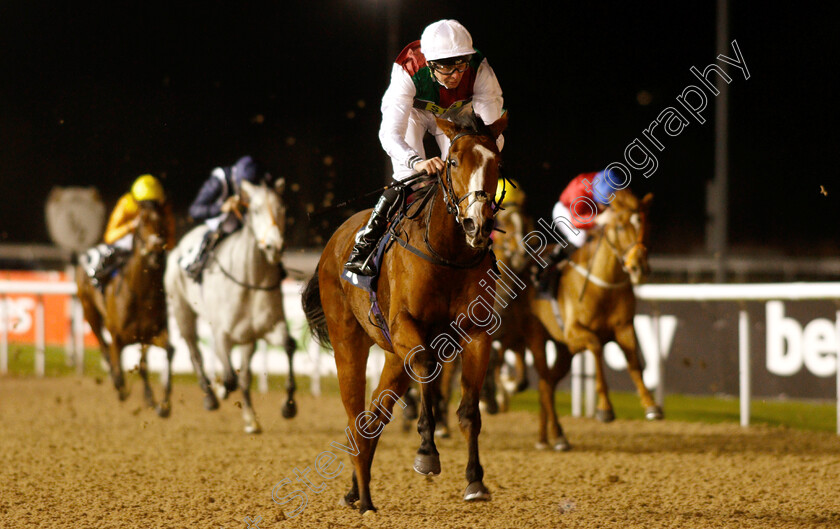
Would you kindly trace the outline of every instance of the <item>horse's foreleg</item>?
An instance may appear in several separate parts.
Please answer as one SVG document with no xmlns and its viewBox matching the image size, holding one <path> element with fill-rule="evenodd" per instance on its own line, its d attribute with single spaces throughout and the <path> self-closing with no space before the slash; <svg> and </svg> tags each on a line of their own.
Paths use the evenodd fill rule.
<svg viewBox="0 0 840 529">
<path fill-rule="evenodd" d="M 118 393 L 119 400 L 124 401 L 130 396 L 126 386 L 120 359 L 123 345 L 115 335 L 117 333 L 111 333 L 112 341 L 108 349 L 108 353 L 110 372 L 114 386 Z"/>
<path fill-rule="evenodd" d="M 489 336 L 482 334 L 473 338 L 472 342 L 466 345 L 462 353 L 461 398 L 461 403 L 458 409 L 459 424 L 468 444 L 468 463 L 466 469 L 466 477 L 468 484 L 463 497 L 466 501 L 487 500 L 491 499 L 490 492 L 483 483 L 484 472 L 480 462 L 478 440 L 481 427 L 481 417 L 479 407 L 480 392 L 486 375 L 490 349 Z"/>
<path fill-rule="evenodd" d="M 297 348 L 297 343 L 291 336 L 286 328 L 286 338 L 284 342 L 284 348 L 288 359 L 289 371 L 286 384 L 287 396 L 287 400 L 282 409 L 282 416 L 287 419 L 295 417 L 297 413 L 297 407 L 294 398 L 294 394 L 296 390 L 296 384 L 293 367 L 293 357 L 294 353 Z"/>
<path fill-rule="evenodd" d="M 166 350 L 166 369 L 162 376 L 162 382 L 164 387 L 163 392 L 163 398 L 156 410 L 157 414 L 163 418 L 169 417 L 171 410 L 172 370 L 172 362 L 175 351 L 174 347 L 169 341 L 168 332 L 164 332 L 157 345 Z"/>
<path fill-rule="evenodd" d="M 140 349 L 140 358 L 138 368 L 140 374 L 144 385 L 144 399 L 147 406 L 151 408 L 155 408 L 155 403 L 152 389 L 149 382 L 148 373 L 147 355 L 149 346 L 148 344 L 141 344 Z"/>
<path fill-rule="evenodd" d="M 252 377 L 250 365 L 252 356 L 255 349 L 255 342 L 241 346 L 241 363 L 238 380 L 243 399 L 242 406 L 243 419 L 245 423 L 244 429 L 246 433 L 260 433 L 261 429 L 252 406 L 250 391 Z"/>
<path fill-rule="evenodd" d="M 634 328 L 632 322 L 616 330 L 615 337 L 616 341 L 624 353 L 628 366 L 628 372 L 637 389 L 642 405 L 645 410 L 645 417 L 649 420 L 660 420 L 664 418 L 663 411 L 655 402 L 650 392 L 644 383 L 641 366 L 639 361 L 637 340 Z"/>
</svg>

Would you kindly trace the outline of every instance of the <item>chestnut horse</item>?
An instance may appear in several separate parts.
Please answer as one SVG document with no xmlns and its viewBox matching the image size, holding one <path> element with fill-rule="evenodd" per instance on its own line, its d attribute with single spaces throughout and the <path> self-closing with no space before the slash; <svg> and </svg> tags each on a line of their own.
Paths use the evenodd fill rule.
<svg viewBox="0 0 840 529">
<path fill-rule="evenodd" d="M 140 203 L 136 229 L 134 230 L 132 253 L 119 274 L 108 283 L 103 293 L 94 286 L 81 265 L 76 267 L 76 280 L 79 298 L 85 317 L 98 341 L 120 400 L 125 400 L 128 396 L 121 364 L 121 354 L 124 347 L 139 342 L 141 349 L 141 356 L 138 368 L 143 381 L 145 402 L 150 407 L 155 407 L 153 393 L 149 383 L 146 357 L 148 346 L 154 345 L 165 349 L 167 354 L 167 370 L 165 375 L 163 400 L 156 409 L 159 416 L 166 417 L 170 414 L 171 374 L 171 365 L 174 349 L 169 340 L 165 299 L 163 284 L 165 244 L 167 237 L 167 229 L 163 214 L 155 203 L 146 201 Z M 103 327 L 110 335 L 110 342 L 104 339 Z"/>
<path fill-rule="evenodd" d="M 470 110 L 454 116 L 454 122 L 438 119 L 437 124 L 451 140 L 444 175 L 438 175 L 417 208 L 426 208 L 390 229 L 400 243 L 386 253 L 380 266 L 377 294 L 391 340 L 368 318 L 371 307 L 369 294 L 340 278 L 356 234 L 368 218 L 369 210 L 355 214 L 340 227 L 326 245 L 315 274 L 303 293 L 303 307 L 314 336 L 334 348 L 341 395 L 349 421 L 347 432 L 356 448 L 352 454 L 354 469 L 351 488 L 342 501 L 346 506 L 358 502 L 361 513 L 375 510 L 370 493 L 371 465 L 381 430 L 390 420 L 393 405 L 406 390 L 412 377 L 421 383 L 421 407 L 418 425 L 421 441 L 413 468 L 423 475 L 440 474 L 440 461 L 434 438 L 435 420 L 434 380 L 441 373 L 440 360 L 451 361 L 459 351 L 462 357 L 462 399 L 458 411 L 461 429 L 467 440 L 469 456 L 466 472 L 467 484 L 464 500 L 490 500 L 490 493 L 483 483 L 483 469 L 479 460 L 478 438 L 481 425 L 479 395 L 487 366 L 491 342 L 486 320 L 474 321 L 477 300 L 494 293 L 495 281 L 483 279 L 492 273 L 493 256 L 489 249 L 495 211 L 492 199 L 497 186 L 500 156 L 495 140 L 507 125 L 507 114 L 487 127 Z M 387 352 L 385 364 L 369 410 L 365 411 L 366 368 L 370 347 L 375 343 Z M 447 357 L 442 350 L 454 352 Z"/>
<path fill-rule="evenodd" d="M 628 190 L 618 190 L 609 208 L 596 218 L 597 227 L 592 230 L 589 241 L 566 262 L 553 301 L 531 296 L 531 307 L 550 337 L 566 345 L 559 350 L 556 365 L 550 368 L 547 364 L 544 337 L 532 336 L 530 347 L 540 380 L 540 426 L 538 447 L 548 447 L 547 426 L 550 430 L 555 450 L 566 450 L 570 448 L 557 419 L 554 403 L 554 392 L 557 382 L 568 372 L 570 364 L 569 352 L 575 354 L 585 350 L 591 351 L 596 359 L 597 418 L 605 423 L 614 420 L 614 414 L 604 374 L 603 345 L 611 340 L 617 342 L 626 357 L 629 375 L 637 388 L 647 419 L 663 419 L 663 414 L 643 382 L 633 321 L 635 313 L 634 285 L 642 283 L 649 273 L 647 260 L 648 212 L 653 197 L 650 193 L 640 201 Z M 558 315 L 564 326 L 558 323 Z"/>
</svg>

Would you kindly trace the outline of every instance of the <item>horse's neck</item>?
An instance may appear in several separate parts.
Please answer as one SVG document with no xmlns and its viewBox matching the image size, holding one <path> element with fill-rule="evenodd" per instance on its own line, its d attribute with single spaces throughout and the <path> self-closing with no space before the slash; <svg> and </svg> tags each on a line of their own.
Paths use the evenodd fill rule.
<svg viewBox="0 0 840 529">
<path fill-rule="evenodd" d="M 123 268 L 123 280 L 130 286 L 130 290 L 140 297 L 150 294 L 153 294 L 156 290 L 150 282 L 159 276 L 162 283 L 162 274 L 158 274 L 158 276 L 154 273 L 156 269 L 148 265 L 144 256 L 139 249 L 134 248 L 131 255 Z"/>
<path fill-rule="evenodd" d="M 265 271 L 275 267 L 271 267 L 258 245 L 258 242 L 252 230 L 249 219 L 245 220 L 242 227 L 230 236 L 231 273 L 236 277 L 244 282 L 256 284 L 266 275 Z"/>
<path fill-rule="evenodd" d="M 584 245 L 581 251 L 581 258 L 574 261 L 588 269 L 591 265 L 591 273 L 601 279 L 608 282 L 618 283 L 627 280 L 628 276 L 624 271 L 618 258 L 614 253 L 608 241 L 605 239 L 606 235 L 605 231 L 600 231 L 594 238 Z"/>
</svg>

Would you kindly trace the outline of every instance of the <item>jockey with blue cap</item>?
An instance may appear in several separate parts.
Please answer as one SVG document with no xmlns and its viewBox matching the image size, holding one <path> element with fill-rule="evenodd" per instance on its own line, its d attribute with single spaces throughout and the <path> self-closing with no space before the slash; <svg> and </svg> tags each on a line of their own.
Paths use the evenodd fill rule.
<svg viewBox="0 0 840 529">
<path fill-rule="evenodd" d="M 449 150 L 449 139 L 437 125 L 436 118 L 445 118 L 452 112 L 471 102 L 475 112 L 485 124 L 491 124 L 500 118 L 503 112 L 502 92 L 494 72 L 482 53 L 474 49 L 471 34 L 457 20 L 439 20 L 425 28 L 419 41 L 414 41 L 403 49 L 392 66 L 391 81 L 383 97 L 381 106 L 382 118 L 379 134 L 381 144 L 392 160 L 395 180 L 401 181 L 415 173 L 425 172 L 430 175 L 443 171 L 445 166 L 441 157 L 434 156 L 426 158 L 423 140 L 426 133 L 432 134 L 444 158 Z M 370 257 L 376 244 L 384 232 L 388 222 L 389 214 L 399 195 L 397 190 L 389 188 L 383 194 L 375 206 L 367 224 L 356 236 L 356 243 L 345 266 L 348 271 L 365 276 L 375 275 L 376 269 Z M 504 139 L 501 135 L 496 139 L 499 149 L 503 147 Z"/>
<path fill-rule="evenodd" d="M 580 174 L 571 180 L 561 194 L 552 211 L 553 223 L 567 244 L 557 244 L 554 249 L 549 255 L 549 263 L 543 272 L 553 269 L 555 265 L 568 259 L 579 248 L 586 242 L 588 232 L 595 224 L 595 217 L 607 207 L 614 198 L 613 189 L 605 176 L 605 171 Z M 544 291 L 547 286 L 548 273 L 540 273 L 539 278 L 539 288 Z"/>
<path fill-rule="evenodd" d="M 202 271 L 213 249 L 224 237 L 241 228 L 242 208 L 246 206 L 242 201 L 240 196 L 242 180 L 257 185 L 264 183 L 271 184 L 271 176 L 261 165 L 250 156 L 243 156 L 232 166 L 214 168 L 209 177 L 204 183 L 189 209 L 189 216 L 197 221 L 203 221 L 208 227 L 200 246 L 181 260 L 182 266 L 192 279 L 200 283 Z"/>
</svg>

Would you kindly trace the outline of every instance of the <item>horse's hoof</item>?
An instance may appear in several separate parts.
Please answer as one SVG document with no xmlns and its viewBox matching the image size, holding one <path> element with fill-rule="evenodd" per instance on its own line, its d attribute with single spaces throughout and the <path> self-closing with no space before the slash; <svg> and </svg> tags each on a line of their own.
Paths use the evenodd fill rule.
<svg viewBox="0 0 840 529">
<path fill-rule="evenodd" d="M 571 450 L 571 446 L 567 439 L 563 436 L 562 436 L 556 440 L 553 447 L 554 451 L 561 451 L 563 452 Z"/>
<path fill-rule="evenodd" d="M 247 425 L 246 425 L 244 429 L 245 433 L 250 434 L 260 434 L 262 431 L 261 426 L 256 421 L 255 423 Z"/>
<path fill-rule="evenodd" d="M 615 416 L 613 410 L 611 409 L 604 410 L 598 409 L 595 414 L 596 419 L 600 422 L 607 423 L 611 422 L 615 420 Z"/>
<path fill-rule="evenodd" d="M 421 454 L 417 454 L 415 458 L 414 465 L 413 467 L 416 472 L 422 475 L 439 475 L 441 472 L 441 468 L 439 456 L 435 454 L 429 455 Z"/>
<path fill-rule="evenodd" d="M 295 417 L 297 413 L 297 409 L 296 402 L 292 400 L 288 400 L 284 405 L 281 411 L 282 415 L 285 419 L 289 419 Z"/>
<path fill-rule="evenodd" d="M 481 481 L 476 481 L 469 484 L 466 489 L 464 495 L 464 501 L 491 501 L 491 494 Z"/>
<path fill-rule="evenodd" d="M 209 393 L 204 396 L 203 403 L 204 407 L 207 411 L 211 411 L 219 409 L 219 403 L 217 397 L 211 393 Z"/>
<path fill-rule="evenodd" d="M 374 516 L 377 510 L 376 508 L 372 507 L 365 509 L 360 509 L 360 512 L 363 516 L 368 517 Z"/>
<path fill-rule="evenodd" d="M 168 418 L 171 413 L 171 405 L 167 402 L 156 407 L 156 412 L 159 417 L 164 418 Z"/>
<path fill-rule="evenodd" d="M 124 387 L 118 389 L 118 399 L 121 401 L 125 401 L 130 396 L 130 392 Z"/>
<path fill-rule="evenodd" d="M 446 439 L 450 438 L 450 433 L 448 428 L 446 427 L 441 427 L 436 429 L 434 434 L 436 438 Z"/>
<path fill-rule="evenodd" d="M 660 420 L 664 419 L 664 413 L 659 406 L 651 406 L 645 409 L 645 418 L 648 420 Z"/>
<path fill-rule="evenodd" d="M 540 450 L 544 450 L 548 449 L 549 446 L 548 443 L 542 442 L 537 442 L 535 445 L 535 449 Z"/>
</svg>

